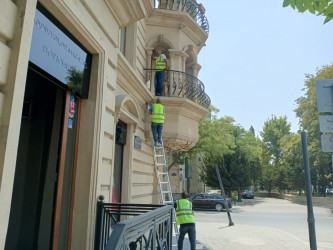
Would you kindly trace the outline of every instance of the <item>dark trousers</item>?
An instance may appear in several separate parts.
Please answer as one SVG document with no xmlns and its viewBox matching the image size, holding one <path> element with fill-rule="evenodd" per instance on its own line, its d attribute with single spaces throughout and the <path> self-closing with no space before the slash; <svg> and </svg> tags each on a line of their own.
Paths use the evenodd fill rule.
<svg viewBox="0 0 333 250">
<path fill-rule="evenodd" d="M 186 225 L 182 226 L 181 224 L 180 229 L 178 241 L 178 250 L 183 250 L 183 241 L 186 234 L 187 232 L 188 234 L 188 235 L 191 247 L 191 250 L 195 250 L 196 248 L 196 232 L 195 225 Z"/>
<path fill-rule="evenodd" d="M 152 132 L 154 140 L 154 142 L 157 142 L 162 143 L 162 137 L 163 123 L 156 123 L 152 122 L 151 124 Z"/>
<path fill-rule="evenodd" d="M 165 72 L 163 71 L 156 71 L 155 76 L 155 96 L 161 96 L 163 95 L 164 87 L 164 80 Z"/>
</svg>

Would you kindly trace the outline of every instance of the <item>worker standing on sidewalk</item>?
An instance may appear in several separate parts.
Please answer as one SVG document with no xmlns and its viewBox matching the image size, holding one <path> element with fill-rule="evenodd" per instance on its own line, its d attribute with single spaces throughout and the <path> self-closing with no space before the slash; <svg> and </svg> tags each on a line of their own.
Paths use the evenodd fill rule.
<svg viewBox="0 0 333 250">
<path fill-rule="evenodd" d="M 194 216 L 193 207 L 192 203 L 188 200 L 187 199 L 188 195 L 185 191 L 181 193 L 181 199 L 177 200 L 174 204 L 174 206 L 176 210 L 177 221 L 177 225 L 180 225 L 179 235 L 178 242 L 178 250 L 182 250 L 183 248 L 183 241 L 186 234 L 187 232 L 191 246 L 191 250 L 195 250 L 196 248 L 196 236 L 195 221 Z"/>
</svg>

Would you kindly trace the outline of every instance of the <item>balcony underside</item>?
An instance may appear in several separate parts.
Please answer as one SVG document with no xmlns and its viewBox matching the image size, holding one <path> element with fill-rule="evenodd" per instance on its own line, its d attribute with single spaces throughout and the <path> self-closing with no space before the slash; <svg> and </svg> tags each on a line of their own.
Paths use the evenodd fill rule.
<svg viewBox="0 0 333 250">
<path fill-rule="evenodd" d="M 186 98 L 174 97 L 160 97 L 162 104 L 165 105 L 166 113 L 165 122 L 162 134 L 164 145 L 167 151 L 171 150 L 174 151 L 186 151 L 194 147 L 198 140 L 198 124 L 200 120 L 208 114 L 208 110 L 196 103 Z"/>
</svg>

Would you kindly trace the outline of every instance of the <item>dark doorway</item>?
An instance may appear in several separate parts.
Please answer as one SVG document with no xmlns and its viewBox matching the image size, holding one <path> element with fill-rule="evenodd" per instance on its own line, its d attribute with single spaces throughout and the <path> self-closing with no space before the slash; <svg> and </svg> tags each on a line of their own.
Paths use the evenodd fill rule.
<svg viewBox="0 0 333 250">
<path fill-rule="evenodd" d="M 126 144 L 126 140 L 127 126 L 124 122 L 120 121 L 116 124 L 116 132 L 115 153 L 114 162 L 113 177 L 112 198 L 112 202 L 115 203 L 121 203 L 122 185 L 123 165 L 123 161 L 124 145 Z"/>
<path fill-rule="evenodd" d="M 72 132 L 69 127 L 64 126 L 68 103 L 68 91 L 60 87 L 36 70 L 29 68 L 27 78 L 19 141 L 10 215 L 5 248 L 9 250 L 16 249 L 54 249 L 54 230 L 57 230 L 56 241 L 57 239 L 56 249 L 67 249 L 70 214 L 70 200 L 72 193 L 72 184 L 75 149 L 77 114 L 71 121 Z M 65 164 L 60 162 L 62 154 L 66 156 Z M 59 183 L 61 183 L 60 195 L 61 199 L 59 203 Z M 65 171 L 59 172 L 65 166 Z M 63 137 L 65 131 L 67 137 Z M 59 220 L 55 221 L 58 216 Z"/>
</svg>

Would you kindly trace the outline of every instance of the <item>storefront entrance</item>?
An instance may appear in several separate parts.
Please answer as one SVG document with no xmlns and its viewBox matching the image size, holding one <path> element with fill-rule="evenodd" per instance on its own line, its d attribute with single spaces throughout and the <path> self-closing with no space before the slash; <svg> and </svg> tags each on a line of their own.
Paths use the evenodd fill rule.
<svg viewBox="0 0 333 250">
<path fill-rule="evenodd" d="M 71 210 L 75 157 L 76 136 L 79 101 L 68 91 L 55 84 L 47 77 L 29 66 L 26 86 L 20 133 L 10 216 L 5 249 L 67 249 L 71 218 Z"/>
</svg>

